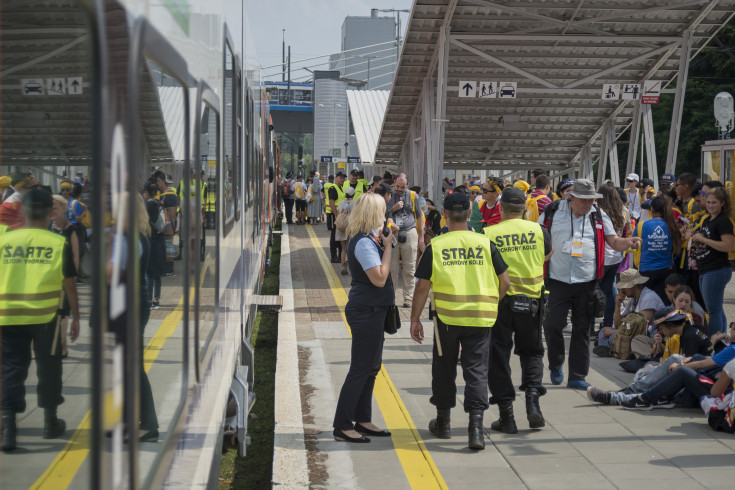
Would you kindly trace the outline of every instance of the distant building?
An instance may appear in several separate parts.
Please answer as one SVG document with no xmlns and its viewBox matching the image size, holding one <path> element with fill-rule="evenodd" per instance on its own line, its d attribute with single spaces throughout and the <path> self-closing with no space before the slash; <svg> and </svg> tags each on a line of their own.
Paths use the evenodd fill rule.
<svg viewBox="0 0 735 490">
<path fill-rule="evenodd" d="M 396 35 L 396 25 L 394 17 L 379 17 L 375 11 L 372 16 L 349 16 L 345 18 L 342 27 L 342 39 L 341 48 L 342 54 L 330 56 L 330 69 L 339 71 L 341 77 L 345 79 L 367 81 L 366 85 L 360 88 L 369 89 L 389 89 L 394 77 L 397 64 L 397 55 L 395 43 Z"/>
</svg>

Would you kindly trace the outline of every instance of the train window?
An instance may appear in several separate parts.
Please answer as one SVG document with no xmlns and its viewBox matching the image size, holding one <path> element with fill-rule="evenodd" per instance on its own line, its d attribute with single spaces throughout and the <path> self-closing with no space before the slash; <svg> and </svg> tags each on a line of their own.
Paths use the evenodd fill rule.
<svg viewBox="0 0 735 490">
<path fill-rule="evenodd" d="M 224 97 L 224 119 L 223 123 L 224 151 L 224 169 L 222 181 L 223 189 L 223 208 L 224 234 L 226 235 L 233 226 L 235 220 L 239 218 L 240 203 L 238 201 L 241 190 L 241 126 L 240 122 L 241 116 L 241 80 L 238 66 L 229 41 L 225 45 L 224 64 L 225 68 L 223 93 Z"/>
<path fill-rule="evenodd" d="M 219 115 L 213 105 L 205 101 L 201 106 L 199 132 L 200 154 L 207 163 L 204 173 L 206 184 L 202 193 L 202 210 L 199 231 L 198 264 L 196 268 L 197 272 L 195 278 L 196 304 L 195 357 L 197 361 L 197 377 L 199 377 L 199 364 L 204 358 L 206 346 L 212 336 L 217 323 L 218 283 L 217 273 L 218 267 L 218 221 L 216 217 L 218 205 L 217 198 L 217 189 L 220 148 L 219 143 Z"/>
<path fill-rule="evenodd" d="M 51 299 L 52 318 L 42 316 L 32 323 L 48 323 L 51 335 L 36 337 L 32 352 L 30 335 L 18 337 L 11 343 L 10 332 L 29 320 L 9 316 L 9 309 L 19 307 L 6 297 L 0 302 L 2 333 L 2 383 L 10 384 L 8 366 L 27 364 L 30 368 L 19 381 L 26 390 L 3 391 L 3 410 L 12 407 L 17 428 L 16 449 L 0 455 L 0 471 L 3 486 L 22 488 L 59 486 L 63 482 L 75 488 L 88 486 L 89 472 L 64 457 L 71 453 L 84 454 L 90 447 L 88 425 L 92 400 L 92 306 L 100 296 L 92 284 L 104 277 L 85 248 L 88 239 L 100 236 L 87 218 L 101 211 L 94 208 L 90 192 L 101 187 L 92 177 L 97 175 L 95 144 L 103 134 L 95 120 L 101 105 L 95 73 L 98 68 L 93 42 L 97 35 L 89 18 L 87 2 L 70 0 L 55 3 L 51 9 L 46 0 L 25 0 L 21 2 L 2 2 L 1 74 L 0 99 L 1 105 L 0 176 L 10 176 L 15 192 L 8 187 L 0 224 L 23 228 L 26 218 L 18 203 L 28 190 L 36 185 L 56 195 L 51 212 L 51 229 L 64 240 L 48 235 L 42 238 L 48 252 L 62 254 L 62 248 L 74 243 L 77 268 L 65 261 L 67 275 L 74 269 L 84 276 L 73 286 L 38 282 L 38 271 L 49 266 L 27 254 L 25 264 L 0 264 L 0 275 L 19 278 L 11 282 L 12 292 L 0 286 L 0 297 L 10 292 L 31 295 L 42 290 L 64 296 L 62 315 L 58 315 Z M 65 432 L 54 425 L 51 439 L 43 439 L 44 401 L 38 395 L 45 398 L 55 414 L 66 423 Z M 67 217 L 65 203 L 74 194 L 79 205 L 71 204 L 77 212 L 84 204 L 90 212 L 84 218 L 75 212 L 71 222 Z M 78 316 L 69 294 L 73 288 L 78 299 Z M 37 304 L 35 315 L 50 305 Z M 39 380 L 50 382 L 45 391 Z M 53 466 L 54 458 L 62 463 Z M 3 415 L 3 425 L 9 422 Z"/>
<path fill-rule="evenodd" d="M 140 362 L 134 367 L 128 366 L 126 372 L 136 376 L 137 392 L 129 392 L 125 399 L 125 410 L 127 414 L 139 412 L 138 422 L 135 427 L 126 426 L 127 432 L 141 437 L 137 455 L 138 474 L 142 487 L 159 468 L 158 464 L 166 444 L 150 444 L 151 441 L 168 441 L 182 413 L 188 373 L 186 358 L 190 304 L 189 291 L 194 279 L 194 263 L 199 259 L 196 226 L 200 222 L 198 205 L 200 184 L 200 166 L 190 164 L 190 145 L 188 74 L 185 62 L 160 34 L 144 23 L 141 28 L 143 53 L 137 67 L 138 84 L 130 89 L 138 99 L 137 111 L 131 113 L 132 127 L 136 128 L 128 158 L 138 166 L 134 175 L 139 175 L 148 190 L 144 209 L 137 208 L 138 224 L 145 218 L 152 224 L 146 252 L 143 225 L 139 226 L 143 247 L 139 247 L 140 268 L 138 275 L 140 283 L 135 285 L 138 299 L 127 304 L 140 307 L 140 326 L 138 339 L 129 339 L 127 344 L 139 347 Z"/>
</svg>

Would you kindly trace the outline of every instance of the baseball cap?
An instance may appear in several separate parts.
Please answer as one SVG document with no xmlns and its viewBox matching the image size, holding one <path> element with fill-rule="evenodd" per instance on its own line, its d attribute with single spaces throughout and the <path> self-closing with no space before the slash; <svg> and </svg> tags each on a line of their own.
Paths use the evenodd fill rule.
<svg viewBox="0 0 735 490">
<path fill-rule="evenodd" d="M 298 174 L 297 177 L 297 179 L 301 179 L 304 177 L 300 174 Z"/>
<path fill-rule="evenodd" d="M 639 181 L 640 179 L 637 173 L 630 173 L 626 178 L 627 181 Z"/>
<path fill-rule="evenodd" d="M 348 187 L 345 191 L 345 195 L 350 197 L 354 196 L 355 192 L 355 189 L 352 187 Z"/>
<path fill-rule="evenodd" d="M 35 209 L 50 209 L 53 205 L 53 200 L 52 195 L 48 192 L 44 190 L 40 189 L 32 189 L 28 192 L 27 192 L 23 198 L 23 203 L 30 206 Z"/>
<path fill-rule="evenodd" d="M 344 172 L 340 171 L 338 173 L 337 171 L 336 177 L 346 177 L 346 174 Z"/>
<path fill-rule="evenodd" d="M 521 190 L 516 187 L 509 187 L 504 189 L 501 195 L 501 202 L 511 204 L 523 204 L 526 202 L 526 198 L 525 194 Z"/>
<path fill-rule="evenodd" d="M 657 325 L 668 322 L 677 323 L 687 318 L 687 315 L 679 310 L 674 309 L 672 306 L 665 306 L 655 311 L 654 318 L 654 323 Z"/>
<path fill-rule="evenodd" d="M 353 169 L 352 171 L 351 169 L 350 175 L 358 175 L 359 177 L 359 171 L 357 169 Z"/>
<path fill-rule="evenodd" d="M 470 206 L 469 200 L 466 194 L 457 192 L 448 195 L 444 199 L 444 209 L 451 211 L 452 210 L 459 211 L 464 210 L 468 210 Z"/>
<path fill-rule="evenodd" d="M 676 183 L 677 180 L 674 174 L 670 173 L 664 173 L 660 181 L 662 183 L 666 183 L 671 184 Z"/>
<path fill-rule="evenodd" d="M 648 178 L 644 178 L 635 186 L 641 188 L 646 186 L 650 186 L 652 187 L 654 186 L 654 182 L 650 179 Z"/>
</svg>

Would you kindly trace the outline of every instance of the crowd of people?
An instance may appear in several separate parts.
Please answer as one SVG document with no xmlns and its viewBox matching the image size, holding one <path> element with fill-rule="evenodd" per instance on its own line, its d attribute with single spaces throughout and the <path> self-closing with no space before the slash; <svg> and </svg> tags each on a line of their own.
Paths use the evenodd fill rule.
<svg viewBox="0 0 735 490">
<path fill-rule="evenodd" d="M 546 393 L 541 379 L 545 352 L 551 384 L 586 391 L 589 400 L 640 410 L 678 406 L 705 408 L 713 428 L 735 431 L 731 380 L 735 370 L 735 322 L 729 330 L 722 303 L 735 257 L 729 188 L 719 181 L 699 182 L 693 174 L 665 174 L 658 184 L 632 173 L 626 177 L 626 188 L 618 188 L 609 180 L 597 186 L 589 179 L 560 180 L 553 190 L 550 179 L 541 169 L 532 171 L 530 182 L 489 177 L 484 182 L 475 175 L 461 186 L 446 178 L 442 185 L 443 195 L 439 207 L 418 189 L 409 188 L 406 174 L 378 176 L 370 184 L 357 173 L 348 181 L 342 172 L 322 185 L 332 237 L 332 262 L 343 264 L 343 273 L 353 275 L 348 309 L 371 308 L 371 315 L 347 314 L 353 333 L 352 363 L 340 397 L 334 425 L 336 439 L 351 442 L 368 442 L 366 435 L 385 436 L 387 431 L 373 427 L 367 407 L 381 357 L 383 334 L 379 327 L 389 320 L 393 307 L 411 307 L 412 338 L 421 343 L 424 329 L 418 318 L 430 296 L 430 315 L 435 321 L 432 399 L 438 413 L 428 428 L 439 438 L 448 437 L 455 385 L 457 355 L 465 376 L 465 410 L 469 415 L 469 445 L 473 450 L 485 447 L 477 428 L 489 403 L 498 405 L 500 417 L 490 428 L 507 433 L 517 432 L 512 405 L 516 393 L 510 380 L 509 358 L 514 346 L 521 359 L 522 383 L 530 428 L 545 426 L 538 399 Z M 620 358 L 622 368 L 635 373 L 635 382 L 619 392 L 592 387 L 587 380 L 592 355 Z M 368 199 L 359 199 L 356 184 L 363 182 L 361 193 L 384 196 L 384 202 L 371 198 L 371 219 L 364 221 Z M 344 210 L 343 202 L 351 202 L 346 231 L 336 226 Z M 370 330 L 370 346 L 357 338 Z M 567 354 L 563 333 L 572 335 Z M 380 293 L 366 294 L 370 288 L 379 288 Z M 471 260 L 480 253 L 487 260 Z"/>
<path fill-rule="evenodd" d="M 25 383 L 33 352 L 38 374 L 38 404 L 44 411 L 43 438 L 57 438 L 66 431 L 64 419 L 57 418 L 57 407 L 62 404 L 62 362 L 69 354 L 67 340 L 76 341 L 80 333 L 80 314 L 76 287 L 89 277 L 82 267 L 92 232 L 92 212 L 87 205 L 90 183 L 81 170 L 73 179 L 62 179 L 57 189 L 40 185 L 33 173 L 23 172 L 0 177 L 0 244 L 5 251 L 0 279 L 0 324 L 2 328 L 2 450 L 13 451 L 17 444 L 16 415 L 25 411 Z M 143 365 L 144 331 L 152 311 L 161 307 L 162 276 L 174 276 L 173 262 L 182 256 L 181 224 L 185 194 L 193 204 L 200 192 L 203 229 L 212 225 L 215 199 L 202 170 L 198 177 L 194 171 L 174 188 L 169 176 L 162 170 L 155 170 L 135 194 L 121 193 L 113 223 L 110 212 L 106 230 L 110 237 L 105 281 L 113 287 L 115 281 L 125 282 L 127 265 L 128 209 L 130 200 L 135 199 L 137 214 L 134 220 L 138 229 L 140 338 L 136 345 L 140 350 L 140 417 L 137 436 L 142 443 L 158 441 L 158 423 L 151 387 Z M 127 311 L 109 305 L 109 329 L 115 336 L 117 342 L 127 348 Z M 204 260 L 204 238 L 202 238 L 200 259 Z M 174 243 L 177 232 L 179 236 L 178 250 Z"/>
</svg>

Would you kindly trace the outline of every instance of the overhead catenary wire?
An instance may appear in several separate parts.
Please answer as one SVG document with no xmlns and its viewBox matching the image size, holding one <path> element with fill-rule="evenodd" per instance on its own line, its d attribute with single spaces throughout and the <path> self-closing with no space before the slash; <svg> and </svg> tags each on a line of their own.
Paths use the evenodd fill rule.
<svg viewBox="0 0 735 490">
<path fill-rule="evenodd" d="M 396 41 L 394 40 L 384 42 L 352 49 L 313 57 L 300 60 L 291 61 L 294 63 L 300 63 L 306 61 L 328 57 L 339 54 L 346 53 L 358 50 L 363 50 L 369 48 L 381 46 L 389 44 L 395 45 Z M 276 64 L 263 67 L 260 69 L 265 69 L 278 67 L 283 65 L 283 63 Z"/>
<path fill-rule="evenodd" d="M 382 53 L 388 51 L 393 52 L 393 48 L 383 49 L 385 50 L 372 51 L 365 54 L 359 55 L 355 55 L 348 57 L 339 59 L 334 62 L 338 63 L 357 58 L 365 58 L 374 54 Z M 322 63 L 314 64 L 294 68 L 292 65 L 292 72 L 322 66 L 331 64 L 334 61 L 330 60 Z M 285 73 L 287 73 L 284 71 L 278 72 L 270 73 L 263 76 L 266 80 L 270 77 L 279 76 Z M 353 65 L 349 65 L 344 68 L 355 66 L 362 63 L 367 63 L 367 61 L 363 61 Z M 391 55 L 389 56 L 382 57 L 379 59 L 391 58 L 395 57 Z"/>
<path fill-rule="evenodd" d="M 369 70 L 367 69 L 356 72 L 348 73 L 351 78 L 352 76 L 370 71 L 376 70 L 396 64 L 396 61 L 386 63 L 372 64 L 370 65 Z M 314 75 L 310 73 L 309 75 L 304 75 L 296 77 L 292 77 L 292 81 L 297 81 L 312 77 Z M 348 68 L 355 67 L 359 65 L 365 63 L 357 63 L 355 64 L 346 66 L 340 68 L 340 71 L 345 70 Z M 393 55 L 388 57 L 380 58 L 381 60 L 390 59 L 394 59 Z M 374 60 L 371 60 L 371 64 Z"/>
</svg>

